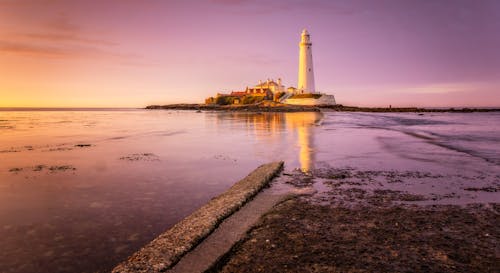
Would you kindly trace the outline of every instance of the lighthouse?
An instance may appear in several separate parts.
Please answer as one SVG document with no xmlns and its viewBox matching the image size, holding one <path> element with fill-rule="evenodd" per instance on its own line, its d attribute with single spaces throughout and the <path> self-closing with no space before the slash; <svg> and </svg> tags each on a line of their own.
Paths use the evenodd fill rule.
<svg viewBox="0 0 500 273">
<path fill-rule="evenodd" d="M 299 60 L 298 83 L 298 88 L 299 92 L 306 93 L 315 93 L 315 87 L 313 66 L 312 53 L 312 44 L 310 39 L 310 35 L 305 28 L 301 35 L 301 40 L 299 44 Z"/>
</svg>

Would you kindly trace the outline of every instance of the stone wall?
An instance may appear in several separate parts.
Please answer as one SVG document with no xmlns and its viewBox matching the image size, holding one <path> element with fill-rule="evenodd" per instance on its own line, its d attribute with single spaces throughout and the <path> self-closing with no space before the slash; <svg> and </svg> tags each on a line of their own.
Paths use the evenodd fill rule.
<svg viewBox="0 0 500 273">
<path fill-rule="evenodd" d="M 290 99 L 286 99 L 283 103 L 287 104 L 298 105 L 335 105 L 336 103 L 334 96 L 335 95 L 325 95 L 327 94 L 323 95 L 319 98 L 318 99 L 310 98 Z"/>
</svg>

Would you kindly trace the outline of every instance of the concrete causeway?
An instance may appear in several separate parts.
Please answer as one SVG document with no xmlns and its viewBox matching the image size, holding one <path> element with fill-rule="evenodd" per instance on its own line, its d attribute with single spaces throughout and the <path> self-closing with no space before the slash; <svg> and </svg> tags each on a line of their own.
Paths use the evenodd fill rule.
<svg viewBox="0 0 500 273">
<path fill-rule="evenodd" d="M 230 253 L 233 246 L 243 239 L 244 239 L 248 231 L 258 222 L 260 218 L 277 204 L 290 197 L 290 193 L 286 192 L 276 192 L 271 188 L 266 188 L 241 208 L 225 220 L 206 238 L 192 250 L 187 253 L 172 269 L 166 271 L 166 273 L 193 273 L 216 272 L 219 262 L 224 260 L 225 256 Z"/>
<path fill-rule="evenodd" d="M 230 216 L 238 210 L 250 200 L 276 176 L 283 169 L 283 162 L 275 162 L 260 166 L 246 177 L 238 182 L 225 192 L 214 198 L 205 205 L 181 221 L 152 241 L 113 269 L 112 273 L 139 272 L 164 272 L 170 269 L 179 262 L 180 259 L 199 244 L 217 228 L 222 221 Z"/>
</svg>

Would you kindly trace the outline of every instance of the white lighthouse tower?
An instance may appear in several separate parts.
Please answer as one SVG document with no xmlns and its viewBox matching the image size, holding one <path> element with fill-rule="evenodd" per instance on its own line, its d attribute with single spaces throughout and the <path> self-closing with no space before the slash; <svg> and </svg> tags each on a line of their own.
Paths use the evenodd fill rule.
<svg viewBox="0 0 500 273">
<path fill-rule="evenodd" d="M 312 45 L 309 34 L 305 28 L 301 35 L 301 40 L 299 44 L 300 51 L 299 54 L 299 60 L 298 83 L 297 89 L 298 87 L 299 92 L 306 93 L 315 93 L 315 87 L 313 66 L 312 51 Z"/>
</svg>

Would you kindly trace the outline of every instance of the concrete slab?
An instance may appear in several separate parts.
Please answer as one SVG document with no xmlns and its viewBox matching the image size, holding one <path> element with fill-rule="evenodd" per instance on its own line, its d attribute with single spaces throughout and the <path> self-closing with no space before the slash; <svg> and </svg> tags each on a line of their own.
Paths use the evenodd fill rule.
<svg viewBox="0 0 500 273">
<path fill-rule="evenodd" d="M 162 234 L 122 263 L 113 269 L 112 273 L 139 272 L 164 272 L 176 264 L 185 254 L 191 250 L 216 229 L 223 220 L 231 215 L 239 209 L 253 197 L 275 177 L 283 169 L 283 162 L 275 162 L 260 166 L 246 177 L 239 181 L 224 193 L 214 198 L 205 205 Z"/>
<path fill-rule="evenodd" d="M 175 273 L 184 273 L 188 272 L 193 273 L 200 272 L 204 272 L 208 270 L 232 248 L 232 246 L 245 237 L 246 233 L 260 218 L 264 214 L 268 211 L 275 205 L 287 198 L 288 194 L 280 193 L 276 194 L 272 189 L 266 189 L 258 194 L 256 197 L 235 213 L 228 218 L 209 236 L 194 249 L 185 255 L 172 269 L 166 272 Z"/>
</svg>

